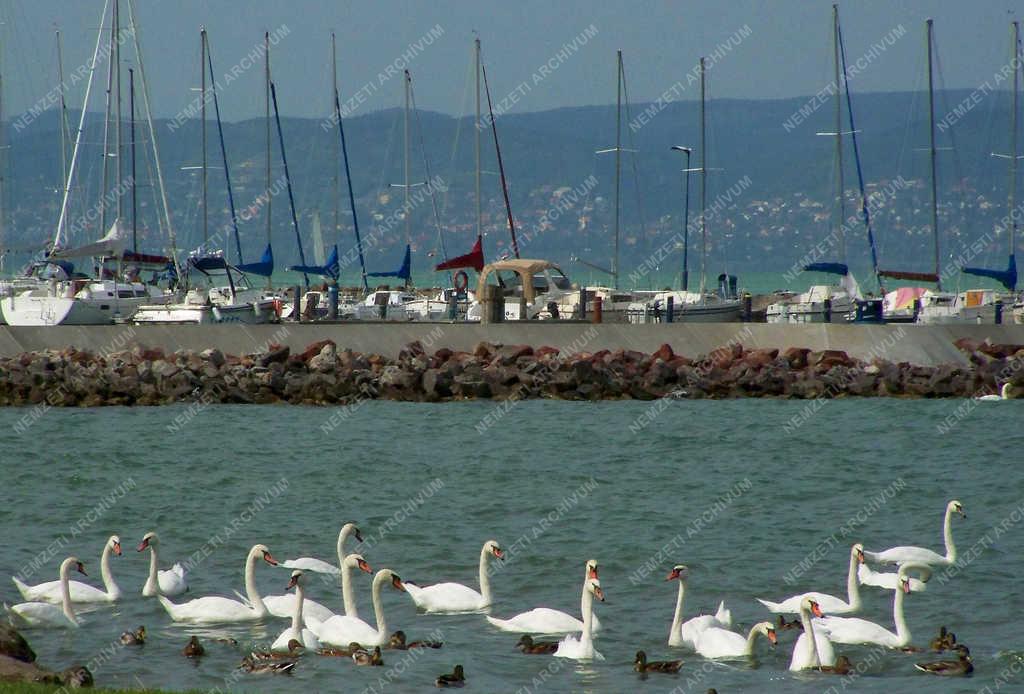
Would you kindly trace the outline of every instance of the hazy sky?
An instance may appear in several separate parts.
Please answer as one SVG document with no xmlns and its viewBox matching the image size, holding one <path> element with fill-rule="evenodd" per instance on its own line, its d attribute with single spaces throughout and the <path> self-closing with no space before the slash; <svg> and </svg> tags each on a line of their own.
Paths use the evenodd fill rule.
<svg viewBox="0 0 1024 694">
<path fill-rule="evenodd" d="M 420 43 L 409 63 L 419 107 L 450 113 L 465 113 L 473 30 L 479 32 L 495 100 L 518 92 L 512 113 L 615 101 L 615 49 L 623 49 L 631 101 L 650 101 L 682 80 L 702 53 L 711 53 L 719 44 L 732 43 L 711 72 L 711 94 L 720 97 L 780 97 L 812 94 L 827 84 L 831 73 L 830 0 L 749 0 L 626 2 L 571 0 L 436 0 L 369 0 L 361 2 L 327 0 L 137 0 L 142 48 L 156 115 L 174 118 L 195 96 L 189 89 L 198 85 L 198 28 L 207 25 L 219 81 L 237 65 L 234 78 L 222 85 L 221 106 L 225 120 L 238 120 L 262 114 L 262 58 L 246 59 L 268 30 L 281 37 L 270 53 L 284 115 L 324 116 L 329 110 L 329 32 L 338 34 L 338 66 L 343 100 L 361 92 L 356 114 L 397 105 L 401 99 L 401 79 L 386 77 L 387 67 L 400 68 L 411 44 Z M 925 18 L 933 17 L 945 87 L 977 88 L 1009 60 L 1009 2 L 998 0 L 861 0 L 840 5 L 849 62 L 871 54 L 850 86 L 859 91 L 903 91 L 922 87 Z M 90 60 L 103 0 L 1 0 L 0 9 L 5 118 L 12 120 L 56 86 L 55 24 L 65 33 L 64 64 L 67 75 Z M 84 81 L 69 89 L 68 102 L 77 108 L 84 92 Z M 100 74 L 90 108 L 100 109 L 105 74 Z M 691 98 L 696 92 L 677 88 L 671 98 Z M 127 24 L 127 0 L 121 0 L 123 24 Z M 538 79 L 542 64 L 550 69 Z"/>
</svg>

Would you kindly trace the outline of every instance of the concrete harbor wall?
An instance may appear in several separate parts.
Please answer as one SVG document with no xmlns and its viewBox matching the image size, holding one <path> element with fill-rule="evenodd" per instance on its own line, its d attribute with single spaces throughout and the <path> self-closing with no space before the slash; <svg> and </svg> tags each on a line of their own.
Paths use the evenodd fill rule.
<svg viewBox="0 0 1024 694">
<path fill-rule="evenodd" d="M 532 322 L 491 325 L 440 323 L 285 323 L 273 325 L 190 325 L 13 327 L 0 325 L 0 357 L 69 346 L 102 354 L 142 346 L 170 351 L 216 348 L 227 354 L 243 355 L 264 350 L 273 343 L 288 345 L 294 353 L 319 340 L 330 339 L 342 348 L 394 358 L 404 346 L 418 340 L 429 350 L 443 347 L 470 352 L 477 343 L 545 345 L 576 351 L 628 349 L 652 354 L 662 343 L 669 343 L 676 354 L 697 357 L 724 345 L 741 344 L 747 348 L 797 348 L 844 350 L 852 358 L 869 361 L 877 357 L 893 362 L 906 362 L 923 366 L 966 363 L 966 356 L 952 344 L 959 338 L 1024 345 L 1024 325 L 806 325 L 687 323 L 645 325 Z"/>
</svg>

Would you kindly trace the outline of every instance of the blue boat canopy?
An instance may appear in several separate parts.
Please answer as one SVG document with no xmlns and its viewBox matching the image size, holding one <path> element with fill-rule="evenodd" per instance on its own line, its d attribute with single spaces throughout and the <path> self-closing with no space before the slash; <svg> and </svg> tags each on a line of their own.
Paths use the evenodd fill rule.
<svg viewBox="0 0 1024 694">
<path fill-rule="evenodd" d="M 259 262 L 242 264 L 237 266 L 238 270 L 244 273 L 265 277 L 269 277 L 273 274 L 274 262 L 272 248 L 269 242 Z"/>
</svg>

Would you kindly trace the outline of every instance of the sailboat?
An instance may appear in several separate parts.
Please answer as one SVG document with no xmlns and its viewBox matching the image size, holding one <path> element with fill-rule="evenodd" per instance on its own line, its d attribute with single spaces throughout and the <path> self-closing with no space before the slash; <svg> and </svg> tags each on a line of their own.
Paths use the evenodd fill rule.
<svg viewBox="0 0 1024 694">
<path fill-rule="evenodd" d="M 832 284 L 812 285 L 808 290 L 789 299 L 771 304 L 767 308 L 766 315 L 768 323 L 799 323 L 846 322 L 848 316 L 854 309 L 857 301 L 863 299 L 855 278 L 851 274 L 846 260 L 847 242 L 845 231 L 846 224 L 843 143 L 843 136 L 853 132 L 842 132 L 842 107 L 843 92 L 840 80 L 840 33 L 838 5 L 833 5 L 833 45 L 835 92 L 834 132 L 817 133 L 818 135 L 833 136 L 835 143 L 835 171 L 836 191 L 833 215 L 834 225 L 832 232 L 840 241 L 841 260 L 837 262 L 813 262 L 803 267 L 804 271 L 839 275 L 839 283 Z"/>
<path fill-rule="evenodd" d="M 1007 155 L 992 153 L 994 157 L 1009 159 L 1007 207 L 1008 258 L 1006 271 L 983 268 L 965 267 L 961 270 L 966 274 L 994 279 L 1003 286 L 1005 292 L 992 292 L 990 298 L 977 289 L 958 294 L 960 309 L 956 315 L 963 321 L 972 322 L 985 318 L 994 319 L 994 301 L 1001 301 L 1008 307 L 1012 307 L 1014 321 L 1018 323 L 1024 322 L 1024 303 L 1017 291 L 1017 270 L 1015 256 L 1017 221 L 1016 211 L 1017 163 L 1022 158 L 1018 153 L 1019 97 L 1021 70 L 1021 50 L 1019 21 L 1013 21 L 1011 25 L 1011 60 L 1009 64 L 1013 67 L 1013 82 L 1011 94 L 1010 151 Z"/>
<path fill-rule="evenodd" d="M 740 320 L 742 304 L 737 295 L 735 277 L 724 273 L 718 276 L 718 287 L 716 292 L 709 291 L 707 284 L 707 175 L 708 167 L 706 127 L 706 79 L 705 58 L 701 57 L 699 63 L 700 85 L 700 166 L 695 170 L 700 174 L 701 188 L 700 195 L 701 203 L 700 224 L 702 245 L 701 254 L 700 285 L 698 292 L 679 290 L 656 292 L 645 301 L 632 304 L 630 308 L 631 320 L 646 321 L 649 316 L 657 315 L 666 310 L 670 298 L 673 304 L 674 319 L 683 322 L 731 322 Z"/>
<path fill-rule="evenodd" d="M 200 115 L 202 157 L 201 172 L 202 176 L 201 195 L 203 245 L 188 258 L 187 268 L 190 279 L 200 276 L 211 286 L 191 286 L 179 301 L 139 306 L 132 320 L 138 324 L 167 323 L 237 323 L 256 324 L 269 322 L 275 315 L 273 299 L 260 296 L 261 292 L 250 287 L 243 273 L 228 263 L 223 250 L 209 250 L 207 126 L 206 110 L 207 98 L 207 72 L 213 78 L 212 58 L 209 54 L 208 36 L 205 28 L 200 28 L 201 111 Z M 241 251 L 226 151 L 215 90 L 212 86 L 219 135 L 234 229 L 237 252 L 241 258 Z M 223 276 L 227 286 L 217 286 Z"/>
<path fill-rule="evenodd" d="M 926 295 L 933 300 L 944 299 L 953 295 L 942 293 L 940 267 L 940 255 L 936 159 L 937 154 L 934 97 L 933 62 L 933 21 L 929 18 L 926 22 L 926 41 L 929 120 L 929 154 L 931 201 L 931 223 L 933 239 L 933 271 L 928 272 L 878 269 L 877 274 L 880 282 L 883 277 L 900 280 L 934 283 L 936 289 L 912 288 L 904 287 L 886 294 L 883 306 L 883 317 L 886 322 L 916 322 L 918 309 L 907 310 L 906 303 L 899 303 L 900 297 L 915 296 L 914 306 L 921 306 Z"/>
<path fill-rule="evenodd" d="M 103 8 L 69 169 L 65 179 L 61 211 L 53 241 L 45 261 L 46 284 L 0 299 L 0 309 L 7 324 L 18 326 L 79 325 L 113 323 L 128 320 L 140 305 L 168 300 L 170 296 L 154 285 L 137 281 L 137 273 L 121 278 L 133 271 L 137 259 L 127 256 L 128 232 L 124 219 L 124 195 L 118 195 L 116 216 L 108 228 L 106 204 L 101 206 L 101 228 L 107 231 L 98 241 L 68 248 L 70 198 L 78 162 L 80 158 L 85 119 L 104 31 L 103 27 L 111 2 L 107 0 Z M 103 200 L 109 191 L 108 159 L 114 159 L 119 186 L 123 180 L 122 118 L 121 114 L 122 96 L 119 0 L 112 0 L 109 44 L 111 58 L 108 71 L 103 167 Z M 145 108 L 165 219 L 173 248 L 174 241 L 159 162 L 155 133 L 147 98 Z M 69 261 L 88 258 L 98 259 L 96 278 L 77 273 Z M 144 69 L 133 13 L 129 2 L 130 27 L 140 74 L 145 89 Z M 115 150 L 110 152 L 108 137 L 112 95 L 114 99 Z M 147 258 L 172 264 L 173 258 L 151 256 Z"/>
</svg>

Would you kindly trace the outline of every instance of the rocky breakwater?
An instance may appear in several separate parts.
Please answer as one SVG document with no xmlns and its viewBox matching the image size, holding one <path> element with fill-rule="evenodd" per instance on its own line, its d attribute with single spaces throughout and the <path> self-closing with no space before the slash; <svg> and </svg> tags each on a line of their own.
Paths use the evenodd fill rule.
<svg viewBox="0 0 1024 694">
<path fill-rule="evenodd" d="M 0 624 L 0 682 L 24 682 L 55 685 L 62 685 L 66 688 L 92 687 L 94 678 L 86 667 L 79 665 L 70 667 L 60 672 L 51 671 L 41 667 L 36 663 L 36 655 L 22 635 L 12 627 L 6 624 Z"/>
<path fill-rule="evenodd" d="M 472 353 L 441 348 L 429 354 L 419 342 L 407 345 L 395 359 L 338 348 L 332 340 L 313 343 L 300 353 L 292 353 L 287 346 L 271 345 L 265 352 L 237 356 L 224 354 L 218 350 L 165 352 L 158 349 L 143 349 L 100 355 L 72 348 L 30 353 L 0 360 L 0 405 L 80 406 L 165 404 L 174 402 L 343 404 L 366 399 L 436 402 L 463 399 L 548 398 L 578 400 L 615 399 L 773 397 L 805 399 L 856 396 L 922 397 L 969 397 L 998 392 L 1003 383 L 1010 383 L 1010 396 L 1024 396 L 1024 345 L 1001 345 L 960 340 L 956 346 L 966 355 L 967 363 L 925 367 L 876 359 L 868 362 L 854 359 L 840 350 L 748 349 L 736 344 L 694 357 L 679 355 L 667 344 L 650 354 L 626 350 L 561 352 L 558 348 L 479 343 Z"/>
</svg>

